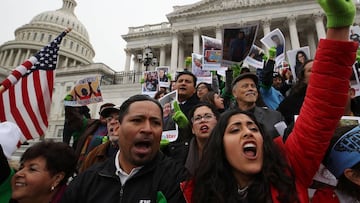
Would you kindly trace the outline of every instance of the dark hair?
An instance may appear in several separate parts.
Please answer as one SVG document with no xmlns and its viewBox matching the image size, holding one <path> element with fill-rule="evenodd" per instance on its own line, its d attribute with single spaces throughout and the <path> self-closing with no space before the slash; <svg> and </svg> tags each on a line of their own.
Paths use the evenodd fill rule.
<svg viewBox="0 0 360 203">
<path fill-rule="evenodd" d="M 162 94 L 166 95 L 164 94 L 167 94 L 167 91 L 165 90 L 159 90 L 159 92 L 158 90 L 154 96 L 154 100 L 155 98 L 157 100 L 161 98 L 160 95 Z"/>
<path fill-rule="evenodd" d="M 292 171 L 280 150 L 273 142 L 271 136 L 265 135 L 261 127 L 257 122 L 254 116 L 249 112 L 244 112 L 238 109 L 233 109 L 223 113 L 212 132 L 206 146 L 205 146 L 202 158 L 200 162 L 200 166 L 195 173 L 194 188 L 192 198 L 193 202 L 240 202 L 238 193 L 236 180 L 232 172 L 232 168 L 226 157 L 223 141 L 223 137 L 230 118 L 235 115 L 240 114 L 244 114 L 250 117 L 259 128 L 264 140 L 263 148 L 263 166 L 261 172 L 254 175 L 254 179 L 248 189 L 247 202 L 265 202 L 271 198 L 270 185 L 279 191 L 277 199 L 281 202 L 295 202 L 298 200 L 295 183 Z"/>
<path fill-rule="evenodd" d="M 65 143 L 61 142 L 55 142 L 51 141 L 45 141 L 37 143 L 32 146 L 25 151 L 20 160 L 20 164 L 25 162 L 39 157 L 43 157 L 46 162 L 46 167 L 50 174 L 53 175 L 60 172 L 64 172 L 65 174 L 64 179 L 58 185 L 63 185 L 67 183 L 68 178 L 72 176 L 75 173 L 77 160 L 74 150 L 70 146 Z"/>
<path fill-rule="evenodd" d="M 338 183 L 336 187 L 338 190 L 358 200 L 360 199 L 360 195 L 359 190 L 360 192 L 360 186 L 356 184 L 351 181 L 343 174 L 338 178 Z M 349 126 L 342 126 L 337 128 L 331 141 L 328 149 L 325 156 L 324 161 L 328 157 L 332 148 L 336 143 L 343 135 L 357 126 L 358 125 L 351 125 Z M 360 178 L 360 162 L 359 162 L 350 168 L 354 170 L 355 176 L 356 176 Z"/>
<path fill-rule="evenodd" d="M 214 97 L 216 93 L 213 91 L 211 91 L 203 95 L 200 99 L 200 101 L 208 103 L 214 106 L 215 107 L 216 105 L 215 104 Z"/>
<path fill-rule="evenodd" d="M 211 84 L 205 82 L 201 82 L 196 85 L 196 89 L 198 89 L 199 86 L 203 84 L 204 85 L 205 85 L 208 90 L 209 91 L 213 91 L 213 87 L 212 89 Z"/>
<path fill-rule="evenodd" d="M 296 76 L 299 77 L 301 73 L 301 71 L 304 69 L 304 65 L 298 60 L 298 55 L 301 54 L 303 55 L 305 59 L 304 64 L 308 61 L 307 55 L 306 55 L 304 51 L 301 50 L 296 53 L 295 62 L 296 62 L 295 65 Z"/>
<path fill-rule="evenodd" d="M 189 71 L 180 71 L 182 72 L 177 72 L 176 79 L 175 80 L 177 83 L 178 78 L 183 75 L 189 75 L 193 78 L 194 86 L 195 87 L 197 80 L 196 76 L 192 73 Z"/>
<path fill-rule="evenodd" d="M 305 82 L 305 69 L 304 67 L 309 63 L 314 61 L 311 59 L 306 61 L 305 61 L 303 65 L 302 65 L 300 69 L 301 69 L 298 79 L 298 80 L 294 86 L 293 86 L 290 94 L 299 93 L 303 91 L 304 91 L 304 94 L 307 87 L 307 84 Z"/>
<path fill-rule="evenodd" d="M 214 105 L 204 102 L 201 102 L 197 104 L 189 111 L 188 119 L 193 117 L 196 110 L 197 109 L 204 106 L 210 108 L 214 115 L 215 115 L 217 121 L 219 119 L 220 115 L 220 114 L 217 110 Z M 192 125 L 193 124 L 191 120 L 191 118 L 190 120 L 190 125 Z"/>
<path fill-rule="evenodd" d="M 119 115 L 119 119 L 120 123 L 121 123 L 125 115 L 127 114 L 131 104 L 135 103 L 133 102 L 145 101 L 149 101 L 155 103 L 159 108 L 161 113 L 161 117 L 163 117 L 163 110 L 161 104 L 155 99 L 147 95 L 138 94 L 130 97 L 125 101 L 124 101 L 120 107 Z"/>
</svg>

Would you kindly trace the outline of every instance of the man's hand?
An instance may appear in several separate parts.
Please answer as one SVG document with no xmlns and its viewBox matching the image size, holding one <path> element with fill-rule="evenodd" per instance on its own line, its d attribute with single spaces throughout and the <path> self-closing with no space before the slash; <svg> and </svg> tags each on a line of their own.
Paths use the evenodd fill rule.
<svg viewBox="0 0 360 203">
<path fill-rule="evenodd" d="M 175 112 L 173 116 L 172 117 L 172 118 L 177 124 L 180 128 L 185 128 L 188 124 L 189 122 L 186 116 L 181 110 L 179 105 L 177 101 L 175 101 L 174 104 L 174 110 Z"/>
<path fill-rule="evenodd" d="M 323 9 L 327 17 L 327 27 L 330 28 L 334 28 L 345 27 L 349 26 L 353 24 L 356 11 L 355 5 L 354 4 L 352 0 L 317 0 L 320 5 Z"/>
</svg>

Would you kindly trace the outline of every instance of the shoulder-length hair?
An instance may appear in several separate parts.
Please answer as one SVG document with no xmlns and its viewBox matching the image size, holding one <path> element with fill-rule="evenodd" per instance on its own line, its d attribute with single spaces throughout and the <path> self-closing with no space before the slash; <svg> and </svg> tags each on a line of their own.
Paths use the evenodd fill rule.
<svg viewBox="0 0 360 203">
<path fill-rule="evenodd" d="M 21 157 L 20 162 L 21 163 L 41 157 L 46 161 L 46 167 L 50 174 L 54 175 L 60 172 L 64 172 L 64 177 L 62 181 L 61 179 L 60 185 L 65 185 L 69 177 L 73 176 L 74 172 L 75 172 L 76 168 L 77 159 L 74 150 L 70 146 L 62 142 L 44 141 L 35 144 L 26 150 Z"/>
<path fill-rule="evenodd" d="M 279 191 L 277 199 L 281 202 L 294 202 L 298 201 L 294 179 L 292 172 L 280 150 L 273 142 L 271 136 L 265 135 L 262 128 L 251 113 L 242 111 L 238 109 L 233 109 L 223 113 L 217 123 L 211 134 L 203 153 L 199 168 L 195 173 L 194 182 L 195 184 L 192 198 L 193 202 L 242 202 L 237 191 L 238 185 L 232 171 L 232 167 L 228 161 L 225 152 L 223 140 L 224 134 L 228 124 L 229 119 L 233 116 L 239 114 L 244 114 L 250 117 L 259 128 L 264 140 L 263 148 L 263 169 L 257 174 L 253 175 L 253 180 L 248 189 L 247 202 L 264 202 L 271 201 L 271 196 L 270 185 Z"/>
</svg>

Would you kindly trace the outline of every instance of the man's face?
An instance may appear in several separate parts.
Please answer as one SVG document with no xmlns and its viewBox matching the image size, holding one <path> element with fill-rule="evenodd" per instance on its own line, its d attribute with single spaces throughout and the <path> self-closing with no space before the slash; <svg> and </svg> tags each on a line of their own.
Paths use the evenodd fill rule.
<svg viewBox="0 0 360 203">
<path fill-rule="evenodd" d="M 159 70 L 159 75 L 161 79 L 164 75 L 164 70 Z"/>
<path fill-rule="evenodd" d="M 258 93 L 256 85 L 254 81 L 250 78 L 244 78 L 236 83 L 236 85 L 233 90 L 233 94 L 236 99 L 238 103 L 255 103 L 258 97 Z"/>
<path fill-rule="evenodd" d="M 196 91 L 193 78 L 191 75 L 184 74 L 184 75 L 179 76 L 179 77 L 176 82 L 176 86 L 178 91 L 179 98 L 181 98 L 184 100 L 186 100 L 190 98 Z"/>
<path fill-rule="evenodd" d="M 124 117 L 120 124 L 119 131 L 119 146 L 121 150 L 119 158 L 120 165 L 124 171 L 129 172 L 135 167 L 141 166 L 151 161 L 155 156 L 159 150 L 160 146 L 160 142 L 162 133 L 162 119 L 161 110 L 154 102 L 150 101 L 138 101 L 131 104 L 129 108 L 128 112 Z"/>
<path fill-rule="evenodd" d="M 273 41 L 276 45 L 280 45 L 281 44 L 280 39 L 278 36 L 274 36 L 272 39 Z"/>
<path fill-rule="evenodd" d="M 273 87 L 277 89 L 280 89 L 282 84 L 282 79 L 279 77 L 274 77 L 273 80 Z"/>
<path fill-rule="evenodd" d="M 115 111 L 111 113 L 110 114 L 106 119 L 107 123 L 107 127 L 109 139 L 110 141 L 114 142 L 118 141 L 119 137 L 118 131 L 119 129 L 119 113 L 116 111 Z"/>
</svg>

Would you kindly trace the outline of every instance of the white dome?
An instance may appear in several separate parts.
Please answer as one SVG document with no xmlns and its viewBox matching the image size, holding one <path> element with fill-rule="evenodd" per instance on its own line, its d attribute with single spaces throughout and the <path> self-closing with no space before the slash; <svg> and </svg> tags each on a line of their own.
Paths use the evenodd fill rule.
<svg viewBox="0 0 360 203">
<path fill-rule="evenodd" d="M 89 38 L 88 33 L 84 25 L 79 21 L 74 13 L 74 9 L 77 5 L 75 1 L 73 0 L 63 0 L 63 7 L 60 9 L 53 11 L 47 11 L 39 14 L 32 19 L 29 24 L 52 24 L 58 26 L 65 27 L 69 27 L 80 34 L 83 38 L 89 41 Z"/>
</svg>

